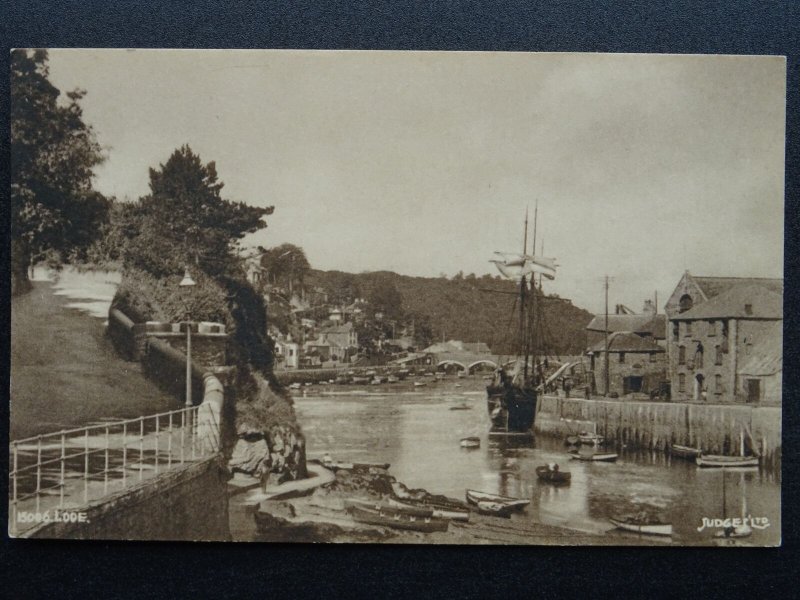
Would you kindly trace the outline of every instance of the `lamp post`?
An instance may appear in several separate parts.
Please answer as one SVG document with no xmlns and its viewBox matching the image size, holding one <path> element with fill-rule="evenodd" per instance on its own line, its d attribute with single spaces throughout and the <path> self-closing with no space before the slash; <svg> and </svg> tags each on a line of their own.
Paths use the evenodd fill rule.
<svg viewBox="0 0 800 600">
<path fill-rule="evenodd" d="M 186 331 L 186 389 L 185 406 L 192 406 L 192 379 L 191 350 L 191 329 L 192 323 L 190 320 L 190 315 L 187 308 L 187 320 L 185 321 Z M 182 288 L 193 288 L 196 284 L 189 273 L 188 265 L 185 270 L 185 274 L 179 285 Z"/>
</svg>

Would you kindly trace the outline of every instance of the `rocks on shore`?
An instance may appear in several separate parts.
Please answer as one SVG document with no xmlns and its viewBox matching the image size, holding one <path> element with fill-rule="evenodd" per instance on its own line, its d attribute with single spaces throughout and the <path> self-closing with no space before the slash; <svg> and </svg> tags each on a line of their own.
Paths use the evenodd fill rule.
<svg viewBox="0 0 800 600">
<path fill-rule="evenodd" d="M 305 442 L 304 437 L 288 425 L 274 425 L 265 432 L 241 425 L 237 433 L 237 440 L 227 466 L 234 473 L 239 472 L 260 479 L 267 485 L 273 485 L 304 478 L 307 474 L 305 462 Z"/>
</svg>

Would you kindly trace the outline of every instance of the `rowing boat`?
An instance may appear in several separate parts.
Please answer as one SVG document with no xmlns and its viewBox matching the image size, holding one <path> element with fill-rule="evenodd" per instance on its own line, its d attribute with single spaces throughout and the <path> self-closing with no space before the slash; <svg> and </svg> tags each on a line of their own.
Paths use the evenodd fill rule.
<svg viewBox="0 0 800 600">
<path fill-rule="evenodd" d="M 523 499 L 510 497 L 473 490 L 466 490 L 466 499 L 468 503 L 478 507 L 480 502 L 494 503 L 501 504 L 515 510 L 522 509 L 530 503 L 530 499 Z"/>
<path fill-rule="evenodd" d="M 695 448 L 674 444 L 670 447 L 670 454 L 673 456 L 690 459 L 694 459 L 701 454 L 701 448 Z"/>
<path fill-rule="evenodd" d="M 759 459 L 756 457 L 743 457 L 714 455 L 701 455 L 696 457 L 696 464 L 701 467 L 720 468 L 727 468 L 740 467 L 754 468 L 759 466 Z"/>
<path fill-rule="evenodd" d="M 437 504 L 433 502 L 408 498 L 395 499 L 390 497 L 386 500 L 390 506 L 400 508 L 419 508 L 432 510 L 432 517 L 463 521 L 469 521 L 469 508 L 459 508 L 452 506 Z"/>
<path fill-rule="evenodd" d="M 470 436 L 472 437 L 467 437 L 460 440 L 460 446 L 463 448 L 480 448 L 480 438 L 475 436 Z"/>
<path fill-rule="evenodd" d="M 569 483 L 571 480 L 571 473 L 558 470 L 556 464 L 552 469 L 549 464 L 536 467 L 536 471 L 537 477 L 541 480 L 549 483 L 560 484 Z"/>
<path fill-rule="evenodd" d="M 672 535 L 672 525 L 652 520 L 642 520 L 632 517 L 610 517 L 608 520 L 618 528 L 642 534 L 659 535 L 668 536 Z"/>
<path fill-rule="evenodd" d="M 353 519 L 357 522 L 428 533 L 430 532 L 447 531 L 450 520 L 427 516 L 422 517 L 385 507 L 374 508 L 358 506 L 354 506 L 350 509 Z"/>
<path fill-rule="evenodd" d="M 588 461 L 613 462 L 617 460 L 619 454 L 613 453 L 602 453 L 584 454 L 580 454 L 576 452 L 570 452 L 569 454 L 573 460 L 574 459 L 584 461 Z"/>
<path fill-rule="evenodd" d="M 433 509 L 428 507 L 418 507 L 406 505 L 392 505 L 376 500 L 353 498 L 343 500 L 346 511 L 351 512 L 353 508 L 358 508 L 367 510 L 382 511 L 388 514 L 398 513 L 418 517 L 433 517 Z"/>
<path fill-rule="evenodd" d="M 482 515 L 506 518 L 510 518 L 514 508 L 502 503 L 486 501 L 481 501 L 477 503 L 477 512 Z"/>
</svg>

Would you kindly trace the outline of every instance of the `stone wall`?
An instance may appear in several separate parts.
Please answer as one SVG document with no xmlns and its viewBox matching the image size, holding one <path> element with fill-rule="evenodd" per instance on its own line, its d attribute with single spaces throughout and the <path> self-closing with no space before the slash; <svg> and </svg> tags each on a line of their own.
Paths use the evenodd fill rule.
<svg viewBox="0 0 800 600">
<path fill-rule="evenodd" d="M 34 538 L 83 539 L 99 540 L 118 539 L 127 540 L 228 541 L 230 537 L 228 518 L 227 471 L 222 467 L 221 457 L 214 457 L 181 469 L 171 470 L 131 488 L 79 509 L 86 512 L 88 523 L 50 523 L 42 525 L 25 536 Z"/>
<path fill-rule="evenodd" d="M 542 433 L 574 434 L 564 421 L 596 425 L 597 433 L 602 434 L 611 444 L 624 444 L 629 447 L 663 450 L 674 444 L 699 447 L 708 454 L 740 454 L 742 431 L 747 449 L 754 448 L 764 457 L 764 465 L 775 468 L 780 463 L 781 445 L 781 407 L 690 404 L 641 401 L 591 400 L 542 396 L 539 400 L 535 429 Z M 555 423 L 561 423 L 564 429 L 558 432 Z"/>
</svg>

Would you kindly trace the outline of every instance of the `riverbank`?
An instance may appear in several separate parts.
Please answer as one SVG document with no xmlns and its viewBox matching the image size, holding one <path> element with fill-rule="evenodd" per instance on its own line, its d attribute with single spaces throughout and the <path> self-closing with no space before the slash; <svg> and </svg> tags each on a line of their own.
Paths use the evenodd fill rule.
<svg viewBox="0 0 800 600">
<path fill-rule="evenodd" d="M 308 496 L 283 500 L 262 500 L 264 495 L 259 487 L 233 497 L 229 504 L 229 525 L 233 541 L 244 541 L 315 543 L 377 543 L 400 544 L 493 545 L 650 545 L 659 541 L 640 536 L 614 535 L 597 535 L 545 524 L 533 519 L 525 512 L 512 515 L 509 519 L 480 515 L 472 510 L 468 522 L 450 521 L 447 531 L 424 533 L 355 522 L 345 507 L 345 500 L 355 498 L 381 502 L 396 489 L 405 487 L 384 471 L 360 475 L 341 470 L 336 472 L 334 480 L 318 487 Z M 415 494 L 426 494 L 424 490 L 414 490 Z"/>
</svg>

